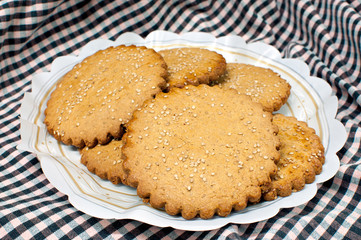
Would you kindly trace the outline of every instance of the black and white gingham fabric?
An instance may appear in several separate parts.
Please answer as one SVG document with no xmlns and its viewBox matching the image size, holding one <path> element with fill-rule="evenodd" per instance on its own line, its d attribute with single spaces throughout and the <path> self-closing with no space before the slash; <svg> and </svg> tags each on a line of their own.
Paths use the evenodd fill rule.
<svg viewBox="0 0 361 240">
<path fill-rule="evenodd" d="M 45 1 L 35 0 L 31 1 L 1 0 L 0 5 L 0 239 L 90 239 L 148 238 L 159 239 L 203 239 L 207 238 L 256 239 L 361 239 L 361 144 L 361 2 L 357 0 L 327 0 L 311 1 L 307 0 L 213 1 L 87 1 L 81 0 Z M 59 56 L 75 53 L 89 41 L 99 38 L 115 40 L 123 32 L 134 32 L 144 37 L 154 30 L 166 30 L 178 33 L 192 31 L 205 31 L 217 36 L 232 34 L 240 35 L 248 42 L 261 41 L 274 46 L 286 57 L 299 58 L 308 63 L 312 74 L 328 82 L 339 99 L 339 110 L 336 117 L 346 126 L 348 139 L 345 145 L 339 152 L 341 167 L 334 178 L 320 185 L 316 197 L 306 204 L 292 209 L 283 209 L 272 219 L 252 224 L 230 224 L 219 229 L 206 232 L 192 232 L 156 227 L 132 220 L 107 220 L 91 217 L 75 209 L 67 200 L 67 196 L 56 190 L 44 176 L 38 160 L 34 155 L 15 149 L 20 140 L 19 129 L 20 125 L 19 116 L 20 104 L 25 92 L 31 91 L 32 74 L 49 70 L 52 61 Z"/>
</svg>

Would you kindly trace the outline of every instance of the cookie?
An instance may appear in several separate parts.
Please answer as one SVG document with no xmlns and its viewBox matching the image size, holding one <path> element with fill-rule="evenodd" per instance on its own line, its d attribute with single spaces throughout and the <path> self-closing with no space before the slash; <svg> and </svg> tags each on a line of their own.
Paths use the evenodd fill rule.
<svg viewBox="0 0 361 240">
<path fill-rule="evenodd" d="M 276 114 L 273 119 L 274 124 L 278 125 L 279 131 L 278 135 L 281 141 L 280 152 L 281 156 L 277 164 L 278 169 L 276 174 L 272 179 L 272 186 L 270 190 L 263 195 L 266 200 L 272 200 L 279 196 L 283 197 L 288 196 L 294 191 L 299 191 L 303 189 L 305 185 L 314 181 L 316 175 L 321 173 L 323 164 L 325 160 L 324 153 L 324 148 L 319 137 L 316 135 L 315 130 L 307 126 L 306 122 L 302 122 L 293 117 L 288 117 L 281 114 Z"/>
<path fill-rule="evenodd" d="M 85 146 L 92 147 L 98 144 L 105 144 L 113 138 L 120 138 L 123 133 L 123 125 L 127 123 L 135 110 L 141 106 L 145 100 L 151 98 L 165 87 L 166 83 L 165 79 L 167 72 L 165 63 L 161 56 L 153 50 L 145 47 L 127 46 L 111 47 L 97 52 L 93 55 L 88 57 L 78 64 L 60 80 L 50 97 L 45 112 L 45 123 L 49 133 L 63 143 L 81 148 Z"/>
<path fill-rule="evenodd" d="M 181 214 L 186 220 L 199 216 L 204 219 L 210 218 L 215 214 L 226 217 L 233 210 L 237 211 L 246 207 L 249 202 L 254 203 L 260 200 L 262 190 L 267 188 L 271 180 L 269 176 L 276 172 L 276 166 L 274 162 L 279 156 L 278 150 L 279 140 L 276 134 L 278 129 L 271 122 L 272 117 L 270 113 L 264 111 L 261 105 L 252 101 L 248 96 L 239 94 L 235 91 L 222 89 L 217 86 L 212 87 L 203 84 L 198 86 L 186 86 L 182 88 L 173 88 L 167 93 L 158 93 L 154 99 L 148 100 L 140 110 L 135 112 L 133 119 L 129 122 L 127 132 L 123 138 L 125 143 L 122 149 L 124 160 L 123 166 L 126 173 L 127 184 L 136 188 L 138 195 L 155 208 L 163 208 L 171 215 Z"/>
<path fill-rule="evenodd" d="M 123 161 L 122 159 L 121 148 L 123 144 L 121 140 L 113 140 L 106 145 L 98 145 L 93 148 L 86 147 L 80 150 L 81 158 L 81 163 L 86 166 L 88 170 L 103 179 L 108 180 L 115 184 L 123 183 L 125 181 L 124 176 L 124 172 L 122 166 Z"/>
<path fill-rule="evenodd" d="M 220 87 L 227 88 L 231 88 L 235 89 L 240 93 L 250 96 L 254 101 L 262 104 L 265 110 L 271 112 L 279 110 L 286 102 L 290 94 L 291 87 L 287 81 L 283 79 L 276 73 L 270 69 L 239 63 L 227 63 L 227 67 L 226 74 L 221 79 Z"/>
<path fill-rule="evenodd" d="M 169 71 L 168 81 L 169 87 L 183 87 L 189 84 L 193 85 L 206 84 L 216 80 L 223 75 L 226 69 L 226 61 L 222 55 L 210 50 L 202 48 L 176 48 L 172 49 L 168 49 L 159 51 L 159 54 L 161 54 L 166 62 L 168 66 L 168 73 Z"/>
</svg>

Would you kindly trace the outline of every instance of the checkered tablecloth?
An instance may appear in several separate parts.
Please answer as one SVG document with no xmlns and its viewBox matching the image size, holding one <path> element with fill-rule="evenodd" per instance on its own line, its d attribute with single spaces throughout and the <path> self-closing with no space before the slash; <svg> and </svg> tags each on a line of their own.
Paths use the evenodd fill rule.
<svg viewBox="0 0 361 240">
<path fill-rule="evenodd" d="M 307 0 L 213 1 L 87 1 L 52 1 L 38 0 L 28 1 L 2 0 L 0 4 L 0 239 L 110 239 L 131 238 L 174 239 L 178 238 L 191 239 L 262 239 L 361 239 L 361 144 L 361 2 L 357 0 L 325 0 L 311 1 Z M 345 125 L 348 137 L 346 144 L 338 153 L 342 165 L 334 178 L 320 185 L 316 196 L 309 203 L 290 209 L 282 209 L 274 218 L 251 224 L 229 224 L 219 229 L 205 232 L 191 232 L 153 226 L 133 220 L 107 220 L 95 218 L 80 212 L 71 205 L 65 195 L 52 186 L 43 173 L 36 155 L 16 149 L 20 141 L 20 129 L 19 113 L 22 99 L 25 92 L 31 91 L 31 81 L 34 74 L 50 70 L 51 63 L 57 57 L 77 53 L 82 46 L 94 39 L 101 38 L 114 40 L 123 32 L 134 32 L 144 37 L 154 30 L 166 30 L 178 33 L 192 31 L 201 31 L 210 33 L 217 37 L 232 34 L 241 36 L 248 42 L 261 41 L 277 48 L 284 57 L 303 59 L 309 66 L 312 74 L 328 82 L 339 99 L 339 106 L 336 118 Z"/>
</svg>

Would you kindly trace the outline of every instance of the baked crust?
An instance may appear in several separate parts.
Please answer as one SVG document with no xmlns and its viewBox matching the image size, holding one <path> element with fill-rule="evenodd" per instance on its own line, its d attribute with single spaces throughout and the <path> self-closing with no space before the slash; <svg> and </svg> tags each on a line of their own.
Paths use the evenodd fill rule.
<svg viewBox="0 0 361 240">
<path fill-rule="evenodd" d="M 267 190 L 271 180 L 269 176 L 275 173 L 276 167 L 274 161 L 279 159 L 278 146 L 280 141 L 276 135 L 278 129 L 271 123 L 272 115 L 262 109 L 261 105 L 252 101 L 248 96 L 238 94 L 233 90 L 226 90 L 205 85 L 187 86 L 182 89 L 178 88 L 172 88 L 169 93 L 160 93 L 152 100 L 148 100 L 140 111 L 136 111 L 133 118 L 128 125 L 128 130 L 123 139 L 125 143 L 122 149 L 124 156 L 124 166 L 127 184 L 136 188 L 139 196 L 156 208 L 164 208 L 167 213 L 174 215 L 180 213 L 186 220 L 199 216 L 204 219 L 212 218 L 214 214 L 226 217 L 233 209 L 237 211 L 246 207 L 249 202 L 256 203 L 261 199 L 261 192 Z"/>
<path fill-rule="evenodd" d="M 123 144 L 121 140 L 113 140 L 106 145 L 98 145 L 93 148 L 86 147 L 80 150 L 81 158 L 81 163 L 86 166 L 88 170 L 103 179 L 111 181 L 114 184 L 125 183 L 125 176 L 122 165 L 123 161 L 122 159 L 121 148 Z"/>
<path fill-rule="evenodd" d="M 231 88 L 236 89 L 239 93 L 249 95 L 253 101 L 261 103 L 266 111 L 273 112 L 279 110 L 286 102 L 290 94 L 291 87 L 287 81 L 283 79 L 276 73 L 270 69 L 239 63 L 227 63 L 227 69 L 225 75 L 218 80 L 222 88 Z"/>
<path fill-rule="evenodd" d="M 271 189 L 264 194 L 264 198 L 267 200 L 273 200 L 279 196 L 283 197 L 288 196 L 294 191 L 299 191 L 303 189 L 305 185 L 311 183 L 315 180 L 315 176 L 321 173 L 323 164 L 325 160 L 324 153 L 324 148 L 320 139 L 315 132 L 315 130 L 307 126 L 306 122 L 298 121 L 297 118 L 285 116 L 281 114 L 276 114 L 273 119 L 274 124 L 278 126 L 279 130 L 278 136 L 279 136 L 281 142 L 280 151 L 281 156 L 279 161 L 277 163 L 277 173 L 272 178 Z"/>
<path fill-rule="evenodd" d="M 127 46 L 112 47 L 99 51 L 88 57 L 78 64 L 60 80 L 47 103 L 44 122 L 50 134 L 63 143 L 81 148 L 85 146 L 92 147 L 98 144 L 105 144 L 113 138 L 120 138 L 123 133 L 123 127 L 130 119 L 134 111 L 142 105 L 145 100 L 151 98 L 157 93 L 164 89 L 166 84 L 165 78 L 167 74 L 166 64 L 161 56 L 153 50 L 145 47 Z"/>
<path fill-rule="evenodd" d="M 176 48 L 172 49 L 168 49 L 157 52 L 160 53 L 166 62 L 168 66 L 168 73 L 169 71 L 168 82 L 169 88 L 174 87 L 178 87 L 182 88 L 186 85 L 191 85 L 208 84 L 219 79 L 219 77 L 223 75 L 226 69 L 226 61 L 222 55 L 216 52 L 207 49 L 201 48 Z"/>
</svg>

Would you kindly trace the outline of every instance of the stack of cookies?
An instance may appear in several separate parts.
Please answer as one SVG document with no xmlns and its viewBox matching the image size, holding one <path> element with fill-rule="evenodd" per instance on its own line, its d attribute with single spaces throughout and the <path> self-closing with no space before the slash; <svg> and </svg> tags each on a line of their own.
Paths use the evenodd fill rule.
<svg viewBox="0 0 361 240">
<path fill-rule="evenodd" d="M 202 48 L 180 48 L 164 50 L 157 52 L 150 48 L 133 46 L 118 46 L 99 51 L 78 64 L 59 81 L 48 102 L 44 121 L 50 134 L 63 143 L 79 148 L 82 163 L 93 173 L 116 184 L 124 184 L 137 189 L 137 195 L 154 208 L 160 208 L 172 215 L 180 214 L 186 219 L 200 218 L 209 219 L 215 215 L 226 216 L 232 212 L 242 210 L 248 205 L 289 195 L 304 188 L 304 184 L 313 182 L 316 174 L 321 172 L 324 161 L 324 148 L 314 130 L 295 118 L 273 113 L 281 108 L 290 95 L 290 85 L 272 70 L 240 63 L 227 63 L 221 54 Z"/>
</svg>

